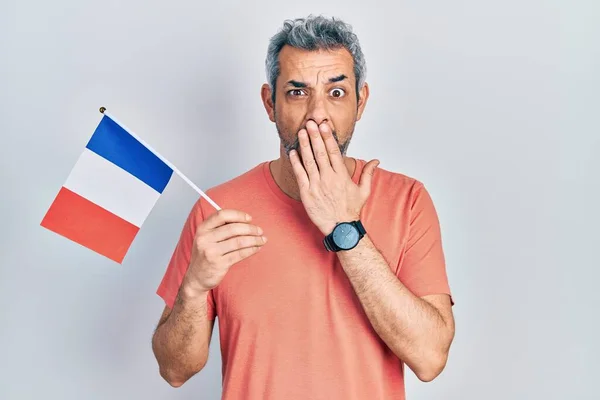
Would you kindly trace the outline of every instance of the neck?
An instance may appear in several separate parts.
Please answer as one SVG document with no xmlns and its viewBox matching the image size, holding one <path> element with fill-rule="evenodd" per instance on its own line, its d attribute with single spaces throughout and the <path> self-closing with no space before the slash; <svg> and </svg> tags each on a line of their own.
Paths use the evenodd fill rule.
<svg viewBox="0 0 600 400">
<path fill-rule="evenodd" d="M 291 163 L 288 157 L 285 153 L 285 150 L 281 149 L 279 158 L 270 163 L 270 170 L 274 180 L 281 190 L 288 196 L 298 201 L 301 201 L 299 190 Z M 352 176 L 356 167 L 356 161 L 354 158 L 343 156 L 346 167 L 350 176 Z"/>
</svg>

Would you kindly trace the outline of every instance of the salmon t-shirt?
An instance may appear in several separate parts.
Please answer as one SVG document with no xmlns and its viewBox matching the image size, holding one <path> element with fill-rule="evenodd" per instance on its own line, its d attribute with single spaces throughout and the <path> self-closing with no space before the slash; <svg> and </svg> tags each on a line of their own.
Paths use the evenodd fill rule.
<svg viewBox="0 0 600 400">
<path fill-rule="evenodd" d="M 321 233 L 307 216 L 302 203 L 289 197 L 278 186 L 270 173 L 269 161 L 264 161 L 238 177 L 205 191 L 222 208 L 238 209 L 253 215 L 252 223 L 261 227 L 269 240 L 257 253 L 230 268 L 222 282 L 208 294 L 208 317 L 217 318 L 222 359 L 222 400 L 254 399 L 259 400 L 400 400 L 405 398 L 404 364 L 387 346 L 373 329 L 335 253 L 326 251 Z M 395 276 L 416 295 L 450 294 L 437 214 L 431 199 L 422 182 L 378 167 L 373 175 L 371 195 L 361 212 L 361 221 L 372 241 L 381 252 Z M 204 198 L 199 198 L 189 215 L 157 292 L 171 308 L 188 265 L 196 226 L 216 210 Z M 358 184 L 365 161 L 358 158 L 352 180 Z"/>
</svg>

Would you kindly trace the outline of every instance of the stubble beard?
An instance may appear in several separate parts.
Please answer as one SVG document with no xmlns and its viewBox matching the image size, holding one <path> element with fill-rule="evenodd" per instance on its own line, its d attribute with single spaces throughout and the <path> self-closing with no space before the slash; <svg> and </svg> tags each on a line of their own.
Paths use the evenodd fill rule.
<svg viewBox="0 0 600 400">
<path fill-rule="evenodd" d="M 297 130 L 295 134 L 293 134 L 290 132 L 283 132 L 278 120 L 275 115 L 276 124 L 276 128 L 283 148 L 287 157 L 289 157 L 290 150 L 296 150 L 300 155 L 299 146 L 299 142 L 298 138 L 297 133 L 300 129 Z M 354 127 L 352 127 L 352 131 L 347 136 L 346 134 L 347 139 L 344 143 L 340 143 L 338 136 L 337 131 L 332 131 L 332 135 L 336 141 L 342 155 L 345 156 L 353 135 Z M 293 137 L 295 138 L 292 142 L 288 139 Z"/>
</svg>

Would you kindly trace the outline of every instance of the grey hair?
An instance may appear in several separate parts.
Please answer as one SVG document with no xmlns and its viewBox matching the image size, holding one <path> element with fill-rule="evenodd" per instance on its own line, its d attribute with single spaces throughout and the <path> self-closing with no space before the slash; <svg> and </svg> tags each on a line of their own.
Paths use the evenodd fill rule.
<svg viewBox="0 0 600 400">
<path fill-rule="evenodd" d="M 282 48 L 286 45 L 310 51 L 335 49 L 343 47 L 347 49 L 353 57 L 357 97 L 359 89 L 364 85 L 366 77 L 366 62 L 360 46 L 358 38 L 350 25 L 336 18 L 329 19 L 325 17 L 310 15 L 306 18 L 299 18 L 292 20 L 285 20 L 282 28 L 270 40 L 265 63 L 267 79 L 272 91 L 272 101 L 275 102 L 275 94 L 276 82 L 280 72 L 279 55 Z"/>
</svg>

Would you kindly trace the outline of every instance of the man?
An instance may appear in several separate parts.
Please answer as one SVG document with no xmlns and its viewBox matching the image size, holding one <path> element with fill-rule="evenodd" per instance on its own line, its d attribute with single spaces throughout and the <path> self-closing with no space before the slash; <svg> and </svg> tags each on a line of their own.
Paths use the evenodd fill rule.
<svg viewBox="0 0 600 400">
<path fill-rule="evenodd" d="M 356 36 L 343 21 L 312 17 L 285 22 L 283 29 L 271 39 L 266 62 L 269 82 L 262 87 L 263 103 L 281 138 L 280 158 L 257 165 L 239 177 L 206 191 L 216 202 L 227 206 L 218 213 L 201 198 L 190 212 L 179 241 L 157 292 L 167 303 L 153 338 L 153 349 L 163 378 L 177 388 L 205 366 L 215 317 L 219 317 L 223 371 L 223 399 L 404 399 L 404 363 L 423 381 L 431 381 L 444 369 L 454 335 L 453 304 L 448 284 L 437 216 L 428 192 L 418 180 L 379 168 L 377 160 L 367 162 L 345 156 L 356 122 L 361 118 L 370 92 L 365 79 L 365 63 Z"/>
</svg>

